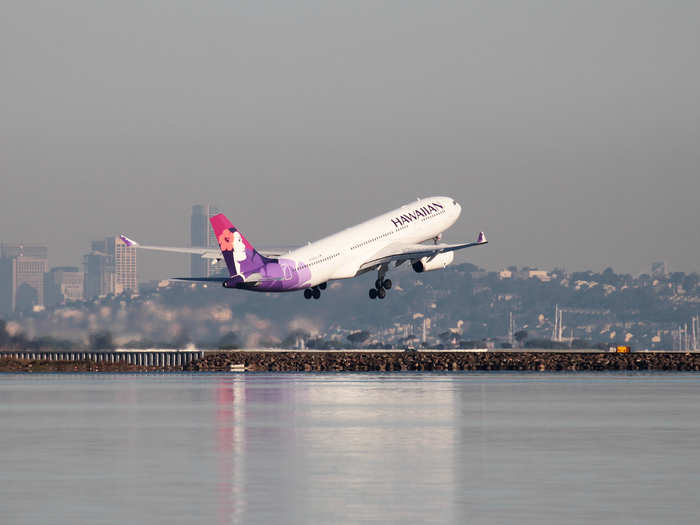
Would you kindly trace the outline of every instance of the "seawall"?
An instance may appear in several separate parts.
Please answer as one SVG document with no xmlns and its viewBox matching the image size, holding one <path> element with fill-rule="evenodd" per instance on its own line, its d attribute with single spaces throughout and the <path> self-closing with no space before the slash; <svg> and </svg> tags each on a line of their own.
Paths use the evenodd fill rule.
<svg viewBox="0 0 700 525">
<path fill-rule="evenodd" d="M 53 353 L 50 360 L 14 353 L 10 355 L 0 353 L 0 372 L 138 372 L 175 371 L 210 372 L 227 372 L 232 370 L 293 372 L 308 371 L 562 371 L 635 371 L 646 370 L 669 371 L 700 371 L 700 353 L 661 352 L 619 353 L 567 352 L 535 351 L 529 352 L 463 352 L 437 351 L 433 352 L 351 351 L 320 352 L 292 351 L 223 351 L 219 352 L 198 352 L 189 359 L 181 359 L 157 356 L 151 360 L 140 357 L 120 358 L 107 354 L 96 360 L 79 355 L 77 359 L 61 359 L 59 354 Z"/>
<path fill-rule="evenodd" d="M 446 371 L 450 370 L 485 371 L 491 370 L 536 371 L 668 370 L 681 371 L 700 371 L 700 353 L 630 353 L 626 354 L 606 353 L 536 352 L 358 352 L 232 352 L 205 354 L 204 358 L 188 365 L 185 370 L 200 371 L 227 371 L 236 365 L 243 365 L 247 371 Z"/>
</svg>

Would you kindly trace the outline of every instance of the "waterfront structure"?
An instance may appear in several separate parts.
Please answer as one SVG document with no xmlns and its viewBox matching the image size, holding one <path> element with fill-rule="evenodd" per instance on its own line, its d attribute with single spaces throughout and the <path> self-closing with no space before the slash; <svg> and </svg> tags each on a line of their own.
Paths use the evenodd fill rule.
<svg viewBox="0 0 700 525">
<path fill-rule="evenodd" d="M 120 237 L 108 237 L 101 241 L 92 241 L 91 246 L 91 253 L 84 257 L 85 277 L 85 298 L 91 298 L 126 292 L 138 293 L 138 285 L 136 269 L 136 255 L 134 247 L 127 245 Z"/>
<path fill-rule="evenodd" d="M 220 213 L 219 209 L 210 205 L 193 205 L 191 215 L 191 247 L 198 247 L 218 249 L 218 242 L 210 223 L 210 218 L 215 216 Z M 191 255 L 191 277 L 208 277 L 224 272 L 226 268 L 224 260 L 212 264 L 212 260 L 203 258 L 198 253 Z"/>
<path fill-rule="evenodd" d="M 15 244 L 1 244 L 0 249 L 0 313 L 8 314 L 17 311 L 24 311 L 34 307 L 44 305 L 44 275 L 48 269 L 48 250 L 46 246 Z"/>
<path fill-rule="evenodd" d="M 78 301 L 84 299 L 84 272 L 76 267 L 57 267 L 52 269 L 46 274 L 45 287 L 45 301 L 47 306 L 52 306 L 60 304 L 66 301 Z"/>
</svg>

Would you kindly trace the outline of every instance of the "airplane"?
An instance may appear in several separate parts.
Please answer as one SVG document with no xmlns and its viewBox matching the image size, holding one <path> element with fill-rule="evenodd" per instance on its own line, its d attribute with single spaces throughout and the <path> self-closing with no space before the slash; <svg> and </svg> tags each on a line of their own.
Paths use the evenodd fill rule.
<svg viewBox="0 0 700 525">
<path fill-rule="evenodd" d="M 455 251 L 488 243 L 484 232 L 480 232 L 475 241 L 456 244 L 439 243 L 443 232 L 456 222 L 461 212 L 461 206 L 450 197 L 438 196 L 417 200 L 364 222 L 301 247 L 284 252 L 257 251 L 237 228 L 222 213 L 209 218 L 221 250 L 195 247 L 189 248 L 143 245 L 123 235 L 119 236 L 126 245 L 141 249 L 197 254 L 213 263 L 224 259 L 230 276 L 175 278 L 171 280 L 205 283 L 218 281 L 224 288 L 268 292 L 286 292 L 302 290 L 306 299 L 319 299 L 328 282 L 332 280 L 352 278 L 370 271 L 378 271 L 375 286 L 369 290 L 369 299 L 384 299 L 393 282 L 385 277 L 392 263 L 395 268 L 408 261 L 416 273 L 443 269 L 453 261 Z M 420 244 L 430 240 L 434 244 Z"/>
</svg>

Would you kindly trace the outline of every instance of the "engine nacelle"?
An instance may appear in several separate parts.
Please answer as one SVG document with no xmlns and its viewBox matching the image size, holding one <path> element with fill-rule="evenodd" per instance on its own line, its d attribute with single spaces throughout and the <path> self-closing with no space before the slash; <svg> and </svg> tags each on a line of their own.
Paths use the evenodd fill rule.
<svg viewBox="0 0 700 525">
<path fill-rule="evenodd" d="M 420 273 L 434 270 L 443 269 L 454 260 L 454 251 L 439 253 L 435 258 L 425 257 L 412 263 L 412 266 L 415 272 Z"/>
</svg>

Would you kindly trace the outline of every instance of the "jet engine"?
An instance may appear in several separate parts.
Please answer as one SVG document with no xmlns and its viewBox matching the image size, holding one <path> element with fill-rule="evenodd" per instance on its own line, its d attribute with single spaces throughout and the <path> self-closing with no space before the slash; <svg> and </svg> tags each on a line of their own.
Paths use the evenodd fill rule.
<svg viewBox="0 0 700 525">
<path fill-rule="evenodd" d="M 415 272 L 420 273 L 434 270 L 443 269 L 454 260 L 454 251 L 441 253 L 432 258 L 428 257 L 424 257 L 412 263 L 412 266 Z"/>
</svg>

